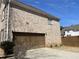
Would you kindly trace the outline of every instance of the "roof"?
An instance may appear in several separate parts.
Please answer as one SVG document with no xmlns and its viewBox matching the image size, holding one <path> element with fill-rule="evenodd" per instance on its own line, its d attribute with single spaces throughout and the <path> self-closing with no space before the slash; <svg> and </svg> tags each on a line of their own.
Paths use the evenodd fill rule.
<svg viewBox="0 0 79 59">
<path fill-rule="evenodd" d="M 27 4 L 25 4 L 16 0 L 11 0 L 11 3 L 21 7 L 27 9 L 28 9 L 36 13 L 41 14 L 43 15 L 41 16 L 44 16 L 52 20 L 55 20 L 59 21 L 59 18 L 52 15 L 42 10 L 32 6 Z"/>
</svg>

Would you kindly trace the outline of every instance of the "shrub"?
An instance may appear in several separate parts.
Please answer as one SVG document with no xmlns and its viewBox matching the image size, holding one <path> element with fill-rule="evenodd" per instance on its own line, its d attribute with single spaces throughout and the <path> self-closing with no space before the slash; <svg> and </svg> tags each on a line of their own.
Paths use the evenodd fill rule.
<svg viewBox="0 0 79 59">
<path fill-rule="evenodd" d="M 1 43 L 1 48 L 4 49 L 6 55 L 13 54 L 13 51 L 14 43 L 9 41 L 5 41 Z"/>
</svg>

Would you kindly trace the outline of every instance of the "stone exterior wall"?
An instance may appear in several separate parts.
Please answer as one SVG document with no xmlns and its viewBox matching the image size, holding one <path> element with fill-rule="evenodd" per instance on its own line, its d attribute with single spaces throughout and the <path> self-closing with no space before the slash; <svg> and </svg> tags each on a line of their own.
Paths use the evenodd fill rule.
<svg viewBox="0 0 79 59">
<path fill-rule="evenodd" d="M 4 4 L 0 3 L 0 34 L 1 34 L 2 24 L 3 12 L 3 10 Z M 1 35 L 0 36 L 0 41 L 1 39 Z M 0 0 L 0 2 L 1 2 L 1 1 Z"/>
<path fill-rule="evenodd" d="M 26 10 L 20 7 L 16 6 L 11 6 L 13 7 L 9 10 L 11 11 L 10 18 L 12 21 L 12 30 L 15 32 L 27 32 L 40 33 L 46 33 L 45 37 L 46 35 L 46 45 L 49 46 L 55 44 L 60 44 L 61 43 L 60 32 L 60 26 L 58 21 L 52 20 L 52 25 L 48 25 L 48 18 L 41 16 L 40 16 L 35 13 L 35 14 L 28 10 L 29 9 Z M 3 17 L 2 10 L 4 5 L 3 4 L 0 10 L 0 31 L 1 33 L 1 29 L 5 27 L 3 27 L 4 25 L 5 24 L 1 22 Z"/>
<path fill-rule="evenodd" d="M 28 12 L 20 9 L 18 7 L 16 8 L 12 8 L 13 14 L 12 12 L 13 16 L 12 14 L 13 18 L 12 18 L 14 23 L 13 24 L 13 31 L 18 32 L 28 32 L 41 33 L 45 33 L 47 29 L 48 25 L 48 19 L 44 17 L 39 16 L 31 13 L 28 13 L 31 11 Z"/>
<path fill-rule="evenodd" d="M 48 18 L 38 14 L 39 13 L 35 13 L 27 9 L 21 8 L 23 7 L 16 6 L 11 4 L 10 13 L 10 18 L 9 18 L 11 21 L 11 25 L 13 33 L 14 32 L 23 32 L 38 33 L 45 33 L 45 44 L 47 47 L 51 47 L 55 45 L 60 45 L 61 43 L 60 28 L 59 21 L 57 21 L 54 19 L 52 19 L 51 23 L 53 24 L 48 24 L 48 20 L 51 20 L 49 19 Z M 17 59 L 23 59 L 23 57 L 17 54 L 21 52 L 21 55 L 26 55 L 24 54 L 26 50 L 25 47 L 26 46 L 19 46 L 21 47 L 17 46 L 14 48 L 14 52 L 16 53 L 13 53 L 18 55 L 14 56 L 19 58 Z M 0 10 L 0 12 L 1 14 L 2 13 L 1 15 L 0 13 L 0 30 L 0 32 L 2 28 L 3 30 L 4 26 L 4 23 L 2 23 L 2 19 L 4 15 L 3 15 L 2 11 L 2 10 L 5 5 L 3 4 Z M 19 49 L 21 50 L 16 50 Z"/>
<path fill-rule="evenodd" d="M 0 41 L 1 39 L 1 9 L 0 11 Z"/>
<path fill-rule="evenodd" d="M 53 23 L 50 25 L 48 25 L 48 18 L 41 16 L 38 15 L 31 12 L 32 11 L 26 10 L 17 6 L 12 6 L 12 22 L 13 22 L 12 26 L 12 30 L 15 32 L 26 32 L 39 33 L 45 33 L 46 34 L 45 37 L 46 41 L 45 39 L 46 43 L 46 46 L 50 46 L 56 44 L 61 44 L 61 40 L 60 31 L 60 26 L 58 21 L 54 20 L 50 21 Z"/>
<path fill-rule="evenodd" d="M 0 3 L 1 4 L 0 7 L 1 5 L 0 10 L 0 32 L 3 27 L 2 21 L 4 17 L 3 12 L 3 11 L 5 4 L 4 3 Z"/>
<path fill-rule="evenodd" d="M 58 22 L 54 20 L 52 20 L 52 26 L 49 26 L 48 29 L 50 30 L 47 30 L 47 36 L 46 41 L 47 45 L 48 45 L 51 46 L 49 45 L 56 46 L 57 45 L 58 47 L 61 43 L 61 37 L 60 30 L 60 26 L 59 22 Z"/>
</svg>

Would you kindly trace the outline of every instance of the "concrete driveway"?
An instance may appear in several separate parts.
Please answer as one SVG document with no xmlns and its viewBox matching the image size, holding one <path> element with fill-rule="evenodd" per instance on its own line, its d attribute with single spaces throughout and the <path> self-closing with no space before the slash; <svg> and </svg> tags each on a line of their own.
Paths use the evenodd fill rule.
<svg viewBox="0 0 79 59">
<path fill-rule="evenodd" d="M 58 49 L 55 49 L 51 48 L 53 49 L 49 48 L 39 48 L 37 49 L 28 50 L 26 53 L 26 54 L 25 58 L 30 59 L 79 59 L 79 53 L 67 51 L 62 50 Z"/>
</svg>

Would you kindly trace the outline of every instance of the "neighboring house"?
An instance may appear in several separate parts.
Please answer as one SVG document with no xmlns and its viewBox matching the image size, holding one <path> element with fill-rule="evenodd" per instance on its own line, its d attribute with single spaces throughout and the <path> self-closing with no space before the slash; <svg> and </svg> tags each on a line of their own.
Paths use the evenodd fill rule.
<svg viewBox="0 0 79 59">
<path fill-rule="evenodd" d="M 79 25 L 71 25 L 73 26 L 65 27 L 61 30 L 62 36 L 66 36 L 64 37 L 69 36 L 79 36 Z"/>
<path fill-rule="evenodd" d="M 27 44 L 25 45 L 29 48 L 36 47 L 38 47 L 53 46 L 55 44 L 60 45 L 61 43 L 61 38 L 60 29 L 59 18 L 58 18 L 43 11 L 39 9 L 29 5 L 26 5 L 22 3 L 15 0 L 11 0 L 10 3 L 8 0 L 0 0 L 1 1 L 2 1 L 1 4 L 1 8 L 0 12 L 1 12 L 0 18 L 1 16 L 0 23 L 0 27 L 1 37 L 0 42 L 7 41 L 14 41 L 16 45 L 17 44 L 22 45 Z"/>
<path fill-rule="evenodd" d="M 65 31 L 65 36 L 64 34 L 65 38 L 67 36 L 79 36 L 79 31 L 75 31 L 71 30 L 69 31 Z"/>
</svg>

